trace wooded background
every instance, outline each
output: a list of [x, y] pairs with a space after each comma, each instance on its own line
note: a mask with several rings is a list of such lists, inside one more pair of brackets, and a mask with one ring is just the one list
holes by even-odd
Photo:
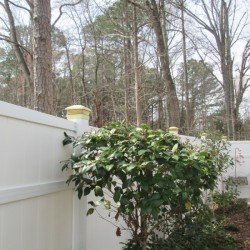
[[174, 0], [122, 0], [118, 1], [70, 0], [59, 1], [53, 0], [0, 0], [0, 99], [9, 102], [59, 116], [64, 116], [64, 108], [74, 104], [82, 104], [92, 110], [91, 119], [92, 125], [99, 127], [111, 121], [123, 121], [139, 125], [144, 122], [154, 129], [160, 128], [165, 130], [170, 126], [178, 126], [182, 134], [197, 136], [203, 132], [212, 133], [218, 136], [226, 135], [231, 139], [250, 139], [250, 96], [248, 91], [250, 72], [249, 0]]

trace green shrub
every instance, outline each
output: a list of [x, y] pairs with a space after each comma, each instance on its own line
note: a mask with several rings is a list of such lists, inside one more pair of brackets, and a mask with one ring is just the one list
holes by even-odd
[[226, 232], [224, 226], [223, 221], [217, 220], [214, 216], [210, 209], [206, 206], [202, 206], [199, 210], [186, 216], [182, 221], [176, 221], [170, 234], [165, 240], [158, 237], [157, 236], [153, 237], [149, 246], [149, 249], [154, 250], [179, 250], [183, 249], [188, 250], [228, 250], [233, 249], [233, 240]]
[[231, 177], [229, 177], [225, 182], [225, 190], [221, 191], [222, 192], [215, 191], [217, 192], [213, 192], [209, 198], [210, 201], [218, 206], [215, 210], [217, 214], [222, 214], [225, 216], [226, 214], [234, 212], [244, 206], [244, 201], [238, 199], [239, 194], [237, 181], [235, 181], [235, 179]]
[[[67, 183], [73, 182], [79, 198], [92, 192], [100, 199], [96, 201], [89, 201], [90, 207], [86, 215], [92, 214], [100, 204], [115, 214], [114, 218], [122, 217], [131, 233], [130, 247], [139, 247], [145, 250], [149, 239], [156, 229], [160, 230], [166, 222], [170, 224], [176, 219], [185, 214], [190, 213], [202, 204], [202, 190], [214, 189], [218, 177], [228, 163], [228, 156], [225, 151], [225, 145], [222, 141], [214, 143], [208, 139], [199, 146], [195, 146], [187, 142], [181, 142], [178, 137], [160, 130], [154, 131], [143, 125], [139, 128], [121, 123], [113, 123], [91, 133], [84, 134], [79, 138], [74, 138], [65, 134], [64, 145], [72, 142], [74, 147], [80, 149], [80, 154], [74, 154], [63, 164], [63, 170], [70, 168], [74, 170]], [[121, 235], [119, 226], [116, 230], [116, 234]]]

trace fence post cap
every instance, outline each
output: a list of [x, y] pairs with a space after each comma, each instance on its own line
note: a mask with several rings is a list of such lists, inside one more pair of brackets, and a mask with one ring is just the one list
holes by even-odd
[[74, 105], [70, 106], [66, 108], [65, 107], [66, 113], [66, 115], [68, 120], [73, 119], [82, 119], [89, 120], [89, 115], [91, 111], [90, 109], [81, 105]]
[[207, 135], [207, 133], [203, 132], [204, 133], [201, 133], [200, 137], [201, 135], [201, 139], [206, 139]]
[[169, 127], [169, 133], [178, 134], [178, 127], [174, 127], [173, 125], [173, 127]]

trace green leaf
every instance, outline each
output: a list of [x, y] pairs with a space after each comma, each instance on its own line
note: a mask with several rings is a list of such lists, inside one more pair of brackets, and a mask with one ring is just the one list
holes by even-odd
[[78, 193], [78, 197], [80, 200], [83, 194], [83, 188], [84, 182], [82, 182], [82, 180], [78, 178], [78, 179], [75, 180], [76, 190]]
[[179, 156], [177, 155], [173, 155], [172, 158], [178, 161], [179, 160]]
[[188, 196], [187, 192], [182, 192], [182, 197], [185, 201], [188, 197]]
[[90, 201], [87, 203], [94, 207], [98, 206], [92, 201]]
[[145, 207], [146, 206], [142, 207], [142, 213], [145, 214], [151, 214], [152, 213], [152, 209], [154, 209], [150, 206], [147, 206]]
[[106, 209], [110, 209], [111, 207], [111, 202], [109, 200], [105, 200], [104, 203], [104, 205]]
[[120, 227], [117, 227], [116, 234], [117, 237], [120, 237], [121, 235], [121, 231]]
[[154, 166], [154, 162], [152, 161], [145, 161], [140, 165], [147, 167], [153, 167]]
[[91, 188], [90, 187], [86, 187], [84, 190], [84, 196], [86, 196], [91, 192]]
[[94, 182], [92, 180], [87, 178], [83, 178], [83, 180], [86, 184], [90, 185]]
[[115, 134], [116, 130], [115, 128], [111, 130], [110, 133], [111, 135]]
[[148, 152], [148, 150], [142, 149], [143, 150], [139, 150], [138, 153], [139, 156], [143, 155]]
[[162, 199], [157, 199], [159, 200], [154, 200], [151, 202], [151, 206], [158, 208], [164, 203], [164, 200]]
[[159, 200], [161, 197], [162, 196], [158, 193], [155, 193], [151, 196], [150, 201]]
[[124, 189], [130, 187], [132, 183], [131, 179], [126, 179], [123, 183], [122, 188]]
[[71, 160], [75, 162], [79, 161], [78, 160], [78, 156], [76, 155], [74, 154], [76, 153], [72, 153], [71, 156]]
[[199, 154], [202, 156], [207, 156], [208, 152], [203, 150], [203, 152], [202, 150]]
[[154, 208], [153, 208], [151, 212], [152, 215], [154, 220], [157, 220], [158, 214], [158, 210]]
[[136, 165], [134, 164], [130, 164], [127, 168], [128, 173], [129, 172], [135, 169], [136, 167]]
[[118, 202], [120, 199], [121, 194], [121, 190], [118, 186], [117, 188], [116, 186], [113, 198], [115, 202]]
[[62, 143], [63, 143], [63, 146], [70, 144], [73, 142], [75, 138], [70, 136], [65, 132], [64, 133], [65, 139], [64, 139]]
[[123, 196], [120, 198], [120, 202], [122, 206], [123, 204], [123, 206], [129, 203], [129, 199], [127, 197]]
[[87, 215], [87, 216], [93, 214], [93, 213], [95, 209], [94, 208], [90, 208], [89, 210], [88, 208]]
[[78, 193], [78, 198], [81, 199], [83, 192], [82, 188], [79, 188], [77, 189]]
[[177, 187], [173, 190], [174, 192], [174, 193], [178, 194], [183, 190], [181, 188]]
[[98, 206], [102, 205], [104, 202], [104, 198], [102, 198], [94, 203], [96, 204], [94, 205]]
[[178, 147], [178, 143], [177, 143], [173, 146], [172, 151], [172, 153], [175, 153], [177, 151]]
[[95, 196], [103, 196], [104, 194], [102, 188], [99, 186], [97, 186], [94, 188]]
[[105, 167], [107, 171], [111, 171], [114, 166], [115, 165], [109, 164], [111, 165], [106, 165]]
[[125, 181], [127, 177], [126, 173], [122, 171], [118, 171], [120, 172], [117, 172], [117, 176], [123, 181]]
[[67, 163], [66, 161], [62, 167], [62, 171], [65, 171], [63, 170], [68, 169], [69, 162], [67, 160]]
[[190, 211], [192, 206], [191, 202], [189, 201], [188, 200], [185, 204], [185, 208]]

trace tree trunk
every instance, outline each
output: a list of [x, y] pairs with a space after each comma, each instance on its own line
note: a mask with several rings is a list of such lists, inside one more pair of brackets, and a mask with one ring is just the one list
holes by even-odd
[[[19, 41], [18, 41], [15, 23], [13, 15], [9, 5], [9, 1], [8, 0], [4, 0], [4, 5], [6, 13], [7, 14], [9, 23], [10, 31], [11, 45], [13, 46], [17, 59], [20, 64], [26, 82], [31, 88], [32, 95], [33, 93], [32, 80], [31, 73], [30, 71], [24, 55], [19, 45]], [[26, 107], [26, 101], [25, 101], [23, 103]], [[26, 85], [24, 82], [24, 86]]]
[[250, 77], [246, 75], [250, 69], [249, 63], [250, 53], [250, 39], [249, 39], [246, 44], [242, 55], [240, 71], [239, 77], [239, 81], [238, 86], [236, 84], [235, 89], [235, 112], [234, 110], [235, 116], [235, 125], [236, 139], [239, 139], [240, 137], [240, 118], [239, 120], [240, 104], [242, 103], [244, 94], [247, 88], [249, 88], [250, 84], [249, 85], [250, 79]]
[[[216, 5], [214, 0], [207, 1], [201, 0], [201, 6], [204, 12], [203, 13], [207, 19], [202, 19], [191, 10], [185, 8], [185, 12], [195, 20], [202, 27], [206, 30], [215, 38], [216, 44], [212, 45], [212, 51], [218, 55], [219, 59], [220, 68], [223, 80], [221, 84], [223, 88], [225, 101], [224, 101], [226, 112], [225, 121], [226, 119], [227, 134], [229, 138], [234, 139], [236, 134], [235, 127], [238, 122], [237, 120], [238, 118], [235, 112], [235, 95], [234, 91], [233, 68], [233, 61], [231, 55], [231, 49], [233, 45], [240, 38], [235, 38], [235, 34], [239, 32], [241, 33], [243, 28], [245, 28], [240, 25], [245, 13], [239, 18], [240, 22], [236, 23], [235, 15], [236, 1], [231, 1], [219, 0]], [[180, 5], [177, 4], [178, 8], [181, 8]], [[206, 38], [210, 44], [210, 39]], [[230, 22], [229, 18], [232, 18], [231, 22]]]
[[148, 228], [148, 222], [147, 215], [141, 215], [141, 225], [140, 229], [141, 227], [140, 238], [140, 245], [142, 249], [143, 250], [147, 250], [147, 246], [148, 230], [147, 232]]
[[225, 98], [225, 102], [227, 121], [227, 133], [229, 138], [235, 139], [235, 129], [234, 104], [234, 100], [233, 73], [233, 63], [231, 57], [231, 37], [229, 29], [228, 14], [229, 16], [227, 4], [223, 0], [221, 1], [220, 20], [220, 39], [217, 39], [217, 44], [220, 49], [221, 67], [222, 74], [223, 80], [223, 86]]
[[137, 17], [137, 12], [136, 8], [137, 8], [134, 4], [133, 6], [133, 27], [134, 35], [133, 33], [134, 43], [133, 49], [134, 53], [134, 66], [135, 84], [134, 88], [135, 90], [135, 95], [136, 113], [136, 118], [137, 127], [138, 125], [139, 127], [142, 122], [141, 110], [140, 97], [140, 93], [139, 74], [139, 69], [138, 50], [138, 36]]
[[90, 107], [88, 94], [87, 93], [86, 83], [85, 78], [85, 46], [83, 47], [82, 45], [81, 56], [81, 94], [80, 101], [82, 104], [83, 102], [85, 106], [86, 104], [86, 107]]
[[71, 88], [71, 104], [76, 104], [76, 90], [73, 78], [72, 69], [70, 58], [70, 53], [67, 43], [67, 41], [65, 41], [65, 47], [67, 62], [68, 69], [69, 75], [69, 80]]
[[170, 66], [169, 57], [168, 53], [166, 53], [167, 49], [166, 50], [167, 44], [166, 45], [164, 41], [165, 40], [163, 34], [162, 25], [160, 21], [160, 14], [155, 0], [146, 0], [147, 9], [152, 21], [152, 25], [154, 29], [156, 37], [157, 45], [162, 72], [163, 78], [163, 80], [165, 83], [167, 94], [167, 105], [169, 120], [169, 126], [175, 126], [179, 127], [180, 121], [180, 115], [178, 99], [177, 97], [175, 85], [172, 78], [170, 70]]
[[49, 114], [53, 114], [53, 96], [52, 73], [52, 58], [51, 35], [51, 13], [50, 0], [34, 0], [33, 28], [33, 60], [34, 82], [34, 103], [35, 109]]
[[187, 62], [186, 43], [186, 33], [185, 29], [184, 10], [184, 5], [185, 1], [183, 0], [182, 0], [181, 4], [182, 4], [181, 14], [182, 32], [182, 37], [183, 51], [183, 55], [184, 73], [184, 91], [185, 95], [186, 113], [186, 124], [185, 122], [186, 128], [186, 132], [185, 134], [189, 135], [191, 124], [190, 107], [189, 100], [189, 96], [188, 79], [188, 75]]
[[124, 4], [123, 8], [124, 14], [124, 22], [125, 36], [123, 41], [124, 45], [124, 62], [125, 74], [124, 78], [125, 86], [125, 100], [124, 104], [125, 108], [125, 119], [126, 123], [130, 123], [129, 108], [129, 90], [132, 82], [131, 77], [131, 41], [129, 29], [129, 25], [128, 6], [128, 0], [124, 0]]

